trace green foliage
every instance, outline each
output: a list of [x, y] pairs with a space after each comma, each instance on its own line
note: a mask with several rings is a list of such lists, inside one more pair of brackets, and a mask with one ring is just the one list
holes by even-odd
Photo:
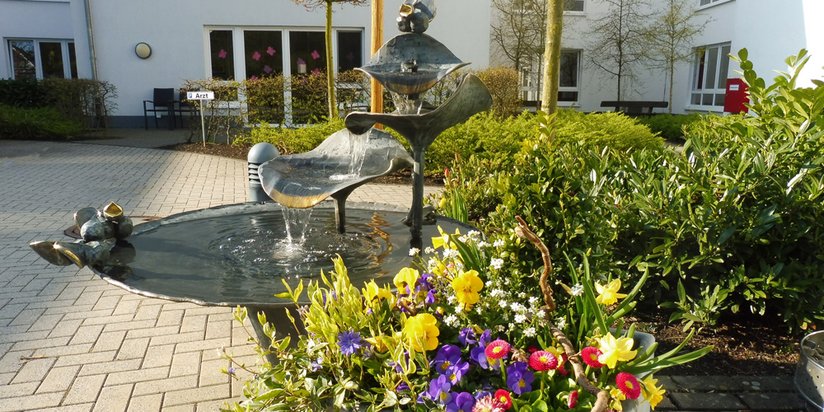
[[82, 134], [83, 128], [81, 124], [64, 116], [55, 109], [47, 107], [39, 108], [23, 108], [0, 104], [0, 137], [7, 139], [65, 139]]
[[[561, 113], [543, 131], [543, 136], [530, 138], [510, 161], [471, 158], [462, 165], [457, 181], [446, 189], [458, 189], [471, 219], [480, 220], [488, 233], [496, 231], [509, 244], [505, 257], [512, 280], [522, 288], [535, 287], [536, 255], [504, 229], [512, 226], [516, 213], [524, 217], [552, 249], [555, 262], [563, 251], [579, 250], [588, 256], [594, 273], [632, 281], [641, 275], [635, 268], [649, 268], [651, 279], [641, 294], [674, 310], [673, 319], [712, 324], [722, 316], [742, 311], [781, 316], [789, 327], [807, 328], [824, 320], [824, 230], [819, 223], [824, 219], [824, 83], [815, 80], [815, 88], [797, 89], [794, 82], [807, 59], [804, 51], [786, 62], [790, 69], [769, 86], [754, 73], [744, 51], [740, 55], [744, 77], [750, 85], [753, 116], [703, 116], [684, 127], [687, 139], [681, 151], [664, 150], [647, 138], [638, 139], [628, 135], [609, 141], [609, 126], [600, 124], [609, 119]], [[448, 210], [454, 196], [447, 190], [443, 202]], [[562, 267], [558, 272], [562, 279], [568, 275]], [[617, 117], [612, 125], [620, 125], [623, 120]]]
[[491, 68], [478, 72], [477, 75], [487, 87], [493, 99], [493, 104], [491, 109], [498, 117], [505, 118], [516, 115], [521, 111], [522, 103], [519, 91], [519, 76], [517, 70], [510, 68]]
[[281, 154], [288, 154], [305, 152], [313, 149], [329, 136], [345, 127], [343, 119], [337, 119], [321, 123], [308, 125], [303, 127], [295, 128], [283, 128], [271, 126], [265, 123], [252, 129], [249, 135], [236, 138], [233, 143], [239, 145], [253, 145], [262, 142], [270, 143], [277, 147]]
[[50, 107], [56, 109], [62, 116], [88, 128], [101, 127], [106, 127], [107, 116], [117, 107], [113, 99], [117, 96], [116, 87], [108, 82], [83, 79], [65, 79], [51, 78], [43, 80], [0, 80], [0, 104], [24, 108], [35, 108]]
[[638, 122], [648, 127], [653, 132], [670, 141], [683, 141], [685, 135], [684, 128], [697, 121], [702, 117], [698, 114], [679, 115], [667, 114], [658, 114], [647, 116], [637, 116]]

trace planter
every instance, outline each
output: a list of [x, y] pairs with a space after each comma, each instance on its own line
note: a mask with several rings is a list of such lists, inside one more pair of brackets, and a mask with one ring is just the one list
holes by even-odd
[[795, 372], [794, 381], [797, 390], [807, 401], [819, 409], [824, 409], [824, 331], [819, 331], [810, 334], [804, 337], [801, 342], [800, 353], [800, 360]]
[[[642, 397], [636, 400], [627, 400], [622, 402], [622, 407], [624, 412], [651, 412], [651, 406], [649, 402]], [[632, 338], [636, 341], [636, 349], [640, 352], [644, 351], [655, 343], [655, 338], [653, 335], [643, 332], [636, 331]], [[647, 373], [637, 375], [638, 380], [642, 379], [648, 375]]]

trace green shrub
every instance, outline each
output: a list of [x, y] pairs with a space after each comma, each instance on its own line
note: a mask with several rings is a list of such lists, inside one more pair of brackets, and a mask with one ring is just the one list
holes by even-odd
[[83, 128], [81, 124], [71, 119], [66, 118], [53, 108], [23, 108], [0, 104], [0, 137], [7, 139], [65, 139], [82, 134]]
[[701, 115], [697, 114], [677, 115], [679, 114], [658, 114], [647, 116], [637, 116], [638, 122], [648, 127], [652, 132], [656, 133], [666, 139], [672, 141], [683, 141], [685, 133], [683, 129], [696, 121], [700, 119]]
[[478, 76], [486, 86], [492, 95], [493, 101], [492, 112], [498, 116], [504, 118], [516, 115], [522, 111], [522, 102], [519, 91], [519, 76], [517, 71], [512, 68], [490, 68], [477, 73]]
[[107, 82], [84, 79], [68, 79], [51, 78], [43, 80], [0, 80], [0, 104], [26, 108], [51, 107], [56, 109], [62, 116], [81, 124], [87, 128], [106, 127], [108, 115], [116, 108], [115, 98], [117, 94], [115, 86]]
[[[705, 116], [684, 128], [688, 135], [682, 151], [663, 150], [650, 139], [619, 133], [601, 133], [625, 121], [619, 116], [606, 126], [607, 117], [561, 113], [540, 134], [526, 141], [511, 161], [472, 158], [463, 163], [457, 178], [448, 180], [443, 203], [445, 210], [457, 210], [451, 203], [466, 202], [468, 217], [478, 220], [487, 233], [504, 240], [508, 248], [504, 255], [513, 286], [535, 288], [536, 254], [523, 246], [511, 231], [516, 213], [524, 217], [551, 248], [555, 262], [564, 260], [563, 252], [580, 251], [586, 253], [597, 274], [635, 281], [641, 274], [640, 269], [649, 269], [652, 277], [642, 293], [652, 302], [662, 302], [674, 311], [672, 319], [712, 324], [723, 316], [742, 311], [781, 316], [789, 327], [808, 328], [824, 319], [824, 213], [824, 82], [816, 81], [813, 89], [796, 89], [794, 80], [806, 61], [804, 53], [787, 61], [790, 70], [769, 86], [757, 77], [743, 52], [740, 62], [751, 91], [753, 116]], [[555, 266], [560, 282], [566, 279], [565, 269]], [[609, 134], [623, 137], [609, 140]], [[459, 189], [459, 198], [451, 193]]]
[[[201, 102], [205, 105], [203, 112], [204, 117], [203, 126], [205, 130], [205, 139], [209, 141], [216, 141], [221, 138], [226, 139], [227, 143], [243, 135], [243, 127], [247, 113], [246, 107], [238, 102], [240, 83], [235, 81], [227, 81], [216, 79], [202, 79], [200, 80], [186, 80], [182, 88], [183, 92], [189, 91], [208, 90], [214, 92], [215, 99], [208, 101], [187, 101], [194, 107], [200, 110]], [[200, 121], [189, 121], [190, 132], [189, 142], [195, 137], [199, 137], [204, 135]]]
[[289, 154], [305, 152], [313, 149], [329, 136], [339, 130], [346, 128], [342, 119], [335, 119], [335, 120], [322, 123], [313, 124], [297, 128], [284, 128], [274, 127], [267, 124], [263, 124], [252, 129], [250, 135], [237, 138], [233, 143], [239, 145], [253, 145], [262, 142], [270, 143], [277, 147], [281, 154]]

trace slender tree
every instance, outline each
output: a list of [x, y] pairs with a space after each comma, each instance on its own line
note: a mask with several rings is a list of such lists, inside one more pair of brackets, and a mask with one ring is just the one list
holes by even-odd
[[547, 0], [547, 5], [546, 32], [544, 53], [544, 60], [542, 102], [541, 110], [548, 114], [554, 113], [557, 109], [557, 105], [559, 82], [560, 61], [563, 18], [564, 0]]
[[503, 54], [513, 65], [516, 70], [520, 70], [523, 65], [531, 63], [543, 52], [543, 45], [542, 41], [546, 14], [545, 4], [546, 0], [492, 0], [492, 4], [497, 16], [491, 27], [491, 38]]
[[635, 68], [637, 63], [643, 61], [647, 55], [645, 51], [648, 30], [647, 23], [651, 15], [646, 11], [650, 8], [647, 0], [600, 0], [609, 6], [608, 12], [601, 18], [595, 21], [592, 32], [592, 40], [587, 49], [587, 54], [591, 63], [596, 67], [617, 78], [617, 100], [622, 100], [623, 84], [625, 79], [633, 78]]
[[655, 21], [645, 35], [647, 45], [645, 49], [648, 58], [655, 68], [662, 68], [666, 70], [666, 80], [668, 96], [668, 110], [672, 114], [673, 89], [675, 66], [677, 62], [688, 61], [692, 58], [693, 54], [692, 46], [694, 37], [703, 31], [709, 20], [699, 21], [694, 4], [680, 0], [664, 0], [665, 4], [661, 13], [655, 17]]
[[325, 36], [326, 70], [328, 102], [328, 114], [330, 119], [338, 117], [334, 70], [334, 58], [332, 52], [332, 20], [333, 12], [332, 8], [335, 3], [349, 3], [355, 5], [361, 5], [366, 3], [370, 0], [292, 0], [295, 2], [304, 6], [308, 9], [312, 10], [325, 5], [326, 17]]

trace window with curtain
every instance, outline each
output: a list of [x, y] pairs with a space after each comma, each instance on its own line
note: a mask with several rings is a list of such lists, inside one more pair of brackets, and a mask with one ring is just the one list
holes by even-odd
[[695, 58], [693, 66], [693, 74], [690, 104], [700, 106], [718, 106], [723, 107], [725, 98], [727, 76], [729, 68], [729, 56], [731, 47], [729, 43], [724, 43], [699, 47], [695, 49]]

